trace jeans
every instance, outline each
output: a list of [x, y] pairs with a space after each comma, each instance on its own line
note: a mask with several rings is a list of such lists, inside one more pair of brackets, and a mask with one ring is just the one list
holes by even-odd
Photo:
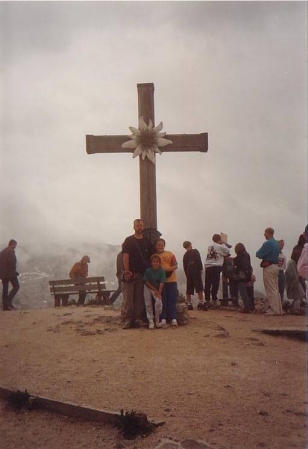
[[245, 281], [243, 282], [238, 282], [238, 290], [241, 297], [243, 301], [245, 311], [246, 310], [252, 310], [253, 308], [250, 298], [247, 292], [246, 282]]
[[254, 287], [253, 285], [247, 286], [246, 284], [246, 287], [247, 293], [249, 297], [251, 302], [252, 310], [255, 310], [254, 301]]
[[177, 282], [166, 282], [165, 281], [164, 286], [162, 293], [162, 299], [163, 305], [162, 310], [161, 319], [170, 320], [176, 319], [176, 313], [177, 291], [178, 293], [177, 286]]
[[[20, 287], [19, 282], [17, 277], [12, 277], [14, 278], [6, 278], [2, 279], [3, 289], [2, 299], [3, 303], [3, 310], [6, 310], [8, 306], [12, 305], [12, 301], [14, 298]], [[9, 294], [8, 292], [9, 286], [10, 282], [12, 286], [13, 287]]]
[[220, 279], [220, 274], [222, 270], [222, 266], [208, 266], [210, 267], [206, 267], [205, 274], [205, 285], [204, 289], [205, 293], [205, 297], [206, 301], [210, 301], [210, 295], [212, 295], [212, 300], [216, 301], [217, 299], [217, 295], [219, 287]]

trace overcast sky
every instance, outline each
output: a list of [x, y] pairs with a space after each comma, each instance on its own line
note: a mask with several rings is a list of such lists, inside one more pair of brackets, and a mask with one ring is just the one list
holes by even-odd
[[15, 237], [20, 244], [47, 252], [59, 244], [64, 250], [76, 241], [119, 244], [132, 232], [132, 222], [139, 214], [139, 162], [129, 154], [86, 154], [85, 134], [130, 134], [128, 126], [138, 126], [137, 83], [155, 84], [155, 120], [164, 124], [164, 131], [171, 134], [209, 132], [209, 153], [167, 153], [157, 158], [158, 228], [167, 241], [167, 246], [181, 260], [183, 254], [182, 241], [188, 239], [199, 249], [203, 257], [213, 234], [222, 231], [228, 234], [230, 243], [243, 242], [253, 257], [264, 240], [264, 227], [273, 226], [277, 238], [285, 238], [287, 257], [307, 223], [307, 3], [302, 2], [0, 2], [1, 98], [1, 178], [0, 201], [1, 218], [0, 239], [2, 244]]

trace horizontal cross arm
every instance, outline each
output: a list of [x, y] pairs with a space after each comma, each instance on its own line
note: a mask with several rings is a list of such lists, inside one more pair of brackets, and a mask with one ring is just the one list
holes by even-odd
[[[202, 133], [200, 134], [169, 134], [164, 137], [173, 143], [159, 149], [163, 152], [180, 152], [191, 151], [208, 152], [208, 133]], [[133, 153], [135, 149], [123, 149], [122, 144], [128, 141], [129, 137], [126, 135], [110, 135], [100, 136], [86, 135], [86, 150], [88, 154], [103, 153]]]

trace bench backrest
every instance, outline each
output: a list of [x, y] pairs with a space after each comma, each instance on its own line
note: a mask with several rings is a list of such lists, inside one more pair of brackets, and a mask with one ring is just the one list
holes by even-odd
[[77, 293], [81, 291], [98, 293], [106, 289], [106, 284], [104, 275], [97, 277], [90, 277], [86, 278], [85, 283], [79, 284], [76, 285], [74, 280], [70, 279], [58, 280], [53, 280], [49, 281], [50, 291], [51, 295], [57, 295], [65, 293], [66, 294], [70, 294]]

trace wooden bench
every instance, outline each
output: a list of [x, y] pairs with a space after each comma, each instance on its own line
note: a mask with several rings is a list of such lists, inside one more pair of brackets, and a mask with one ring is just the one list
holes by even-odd
[[74, 280], [70, 279], [58, 280], [53, 280], [49, 281], [50, 291], [51, 295], [54, 297], [55, 303], [55, 307], [59, 307], [62, 300], [62, 306], [69, 306], [69, 295], [77, 295], [81, 292], [92, 293], [96, 294], [95, 304], [106, 305], [113, 304], [110, 300], [110, 295], [117, 290], [110, 290], [106, 289], [106, 282], [104, 276], [99, 276], [97, 277], [88, 277], [84, 284], [75, 284]]

